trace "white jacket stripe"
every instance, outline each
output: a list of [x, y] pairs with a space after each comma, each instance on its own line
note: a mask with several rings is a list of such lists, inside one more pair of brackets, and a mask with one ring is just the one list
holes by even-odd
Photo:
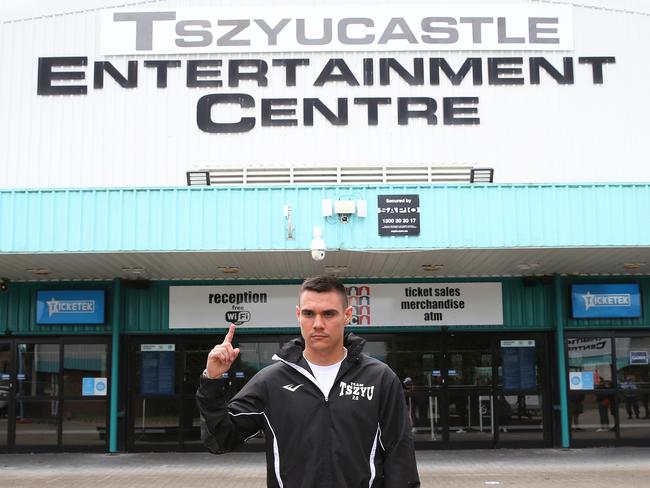
[[369, 462], [371, 476], [369, 482], [369, 488], [371, 488], [374, 481], [376, 475], [375, 458], [380, 429], [379, 425], [374, 439], [373, 444], [370, 455]]
[[274, 470], [277, 482], [279, 487], [283, 488], [283, 484], [280, 473], [280, 456], [277, 438], [269, 420], [264, 412], [264, 416], [268, 424], [270, 430], [273, 436], [274, 463]]
[[[230, 415], [234, 417], [242, 415], [263, 415], [273, 436], [274, 463], [274, 470], [279, 487], [283, 488], [283, 483], [280, 474], [280, 462], [279, 449], [277, 441], [276, 435], [268, 418], [265, 412], [245, 412], [236, 414], [229, 412]], [[246, 439], [247, 440], [256, 435], [256, 433]]]

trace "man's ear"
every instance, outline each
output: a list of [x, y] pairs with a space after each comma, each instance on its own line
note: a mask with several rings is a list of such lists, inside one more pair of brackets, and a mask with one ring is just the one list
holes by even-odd
[[349, 306], [345, 309], [344, 314], [345, 319], [344, 321], [345, 325], [348, 325], [350, 323], [353, 311], [351, 306]]
[[296, 317], [298, 321], [299, 323], [300, 321], [300, 308], [297, 304], [296, 307]]

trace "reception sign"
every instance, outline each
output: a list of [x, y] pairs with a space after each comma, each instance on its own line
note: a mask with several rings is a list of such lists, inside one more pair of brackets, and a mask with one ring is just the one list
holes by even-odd
[[[350, 305], [353, 311], [351, 325], [379, 327], [394, 326], [503, 325], [502, 291], [500, 283], [481, 283], [426, 283], [354, 284], [346, 285]], [[286, 327], [297, 326], [295, 311], [298, 299], [298, 285], [244, 285], [240, 286], [171, 286], [169, 293], [169, 329], [188, 328], [224, 328], [230, 323], [245, 327]]]

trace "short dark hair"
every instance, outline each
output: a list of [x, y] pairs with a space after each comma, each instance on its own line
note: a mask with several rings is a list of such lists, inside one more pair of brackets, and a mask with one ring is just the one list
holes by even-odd
[[338, 277], [330, 275], [320, 275], [305, 279], [300, 288], [299, 295], [299, 304], [300, 302], [300, 298], [305, 291], [313, 291], [319, 293], [323, 293], [333, 291], [337, 292], [342, 297], [343, 308], [348, 308], [348, 299], [345, 287]]

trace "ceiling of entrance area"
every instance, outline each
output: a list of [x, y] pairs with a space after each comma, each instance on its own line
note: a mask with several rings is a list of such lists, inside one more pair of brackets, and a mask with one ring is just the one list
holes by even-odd
[[650, 274], [650, 247], [636, 248], [611, 248], [532, 249], [480, 249], [383, 252], [379, 251], [328, 251], [323, 261], [312, 261], [309, 251], [229, 252], [124, 253], [12, 254], [0, 254], [0, 278], [17, 281], [104, 280], [115, 278], [161, 280], [183, 279], [192, 280], [297, 279], [316, 274], [325, 273], [354, 278], [414, 278], [547, 275], [556, 273], [565, 274]]

